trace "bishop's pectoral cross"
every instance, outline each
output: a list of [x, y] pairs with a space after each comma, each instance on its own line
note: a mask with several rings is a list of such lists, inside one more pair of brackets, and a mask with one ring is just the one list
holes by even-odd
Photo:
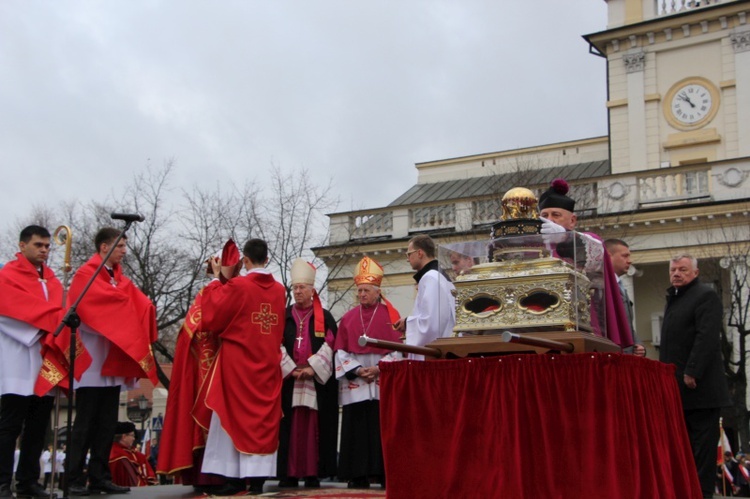
[[301, 348], [301, 344], [303, 340], [304, 339], [302, 334], [303, 332], [304, 325], [304, 321], [300, 321], [299, 328], [299, 333], [297, 337], [295, 338], [298, 344], [297, 349]]

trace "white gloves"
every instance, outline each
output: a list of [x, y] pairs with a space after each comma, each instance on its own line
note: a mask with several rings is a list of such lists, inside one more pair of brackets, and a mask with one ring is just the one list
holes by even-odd
[[547, 219], [540, 217], [543, 223], [540, 231], [547, 246], [564, 242], [568, 239], [567, 230], [560, 225]]
[[540, 220], [543, 222], [541, 230], [541, 234], [549, 234], [562, 233], [567, 232], [565, 228], [547, 219], [540, 217]]

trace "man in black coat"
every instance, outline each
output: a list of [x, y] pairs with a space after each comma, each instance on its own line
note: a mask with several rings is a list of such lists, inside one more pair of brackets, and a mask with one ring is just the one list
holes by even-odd
[[680, 254], [671, 259], [669, 273], [672, 286], [668, 289], [667, 300], [661, 334], [660, 361], [677, 365], [676, 374], [681, 396], [686, 425], [704, 497], [712, 497], [715, 483], [716, 463], [716, 450], [720, 432], [719, 426], [720, 408], [732, 405], [725, 377], [720, 346], [720, 335], [723, 325], [723, 307], [720, 297], [712, 288], [698, 280], [697, 260], [690, 255]]
[[283, 343], [285, 354], [282, 359], [282, 371], [285, 376], [282, 388], [282, 415], [277, 465], [277, 474], [281, 487], [297, 487], [300, 478], [304, 478], [304, 487], [320, 487], [319, 478], [334, 477], [337, 473], [338, 403], [338, 382], [333, 374], [333, 344], [337, 330], [336, 322], [328, 310], [323, 309], [314, 286], [316, 272], [314, 266], [298, 258], [291, 267], [292, 292], [295, 303], [287, 307]]

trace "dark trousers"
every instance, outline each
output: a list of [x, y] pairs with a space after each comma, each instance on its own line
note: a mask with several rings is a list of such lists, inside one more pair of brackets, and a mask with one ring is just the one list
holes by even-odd
[[7, 394], [0, 396], [0, 485], [4, 484], [11, 485], [15, 448], [17, 439], [21, 434], [19, 462], [16, 474], [16, 480], [19, 484], [24, 485], [37, 482], [40, 474], [40, 457], [44, 447], [46, 432], [50, 422], [50, 416], [54, 401], [52, 396], [41, 397]]
[[105, 481], [111, 481], [111, 474], [109, 466], [109, 459], [118, 417], [120, 386], [113, 387], [84, 387], [76, 389], [75, 405], [76, 413], [69, 450], [70, 461], [68, 475], [71, 484], [85, 486], [86, 481], [83, 472], [87, 452], [91, 450], [88, 471], [89, 483], [98, 485]]
[[347, 481], [372, 477], [382, 480], [384, 476], [384, 466], [381, 443], [379, 411], [379, 400], [369, 400], [342, 406], [342, 422], [338, 474], [339, 478]]
[[685, 410], [684, 415], [688, 434], [695, 462], [702, 491], [705, 495], [713, 493], [716, 482], [717, 459], [716, 450], [720, 434], [719, 424], [721, 408], [700, 409]]

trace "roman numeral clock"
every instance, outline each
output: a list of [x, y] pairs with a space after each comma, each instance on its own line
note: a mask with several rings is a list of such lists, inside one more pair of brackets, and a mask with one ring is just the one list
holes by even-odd
[[720, 95], [716, 86], [706, 79], [701, 77], [688, 77], [674, 84], [667, 93], [663, 102], [663, 109], [665, 117], [671, 126], [677, 129], [686, 131], [698, 129], [709, 123], [715, 116], [718, 110]]

